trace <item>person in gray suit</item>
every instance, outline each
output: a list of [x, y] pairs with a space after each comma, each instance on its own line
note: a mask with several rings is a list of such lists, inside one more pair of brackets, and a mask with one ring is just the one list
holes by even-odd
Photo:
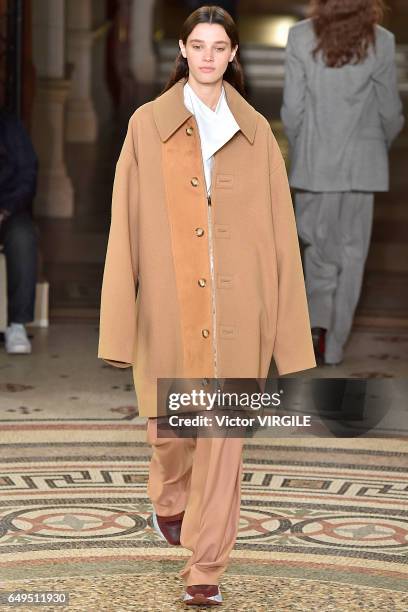
[[360, 296], [365, 263], [371, 236], [373, 214], [374, 192], [389, 191], [388, 149], [404, 125], [401, 100], [398, 91], [395, 58], [395, 40], [393, 34], [379, 25], [382, 15], [382, 3], [377, 0], [316, 0], [312, 4], [312, 17], [298, 23], [290, 29], [286, 51], [285, 82], [281, 118], [289, 141], [291, 158], [290, 183], [295, 192], [295, 210], [299, 236], [304, 244], [304, 265], [310, 317], [316, 354], [320, 362], [333, 365], [342, 362], [345, 344], [350, 334], [355, 310]]

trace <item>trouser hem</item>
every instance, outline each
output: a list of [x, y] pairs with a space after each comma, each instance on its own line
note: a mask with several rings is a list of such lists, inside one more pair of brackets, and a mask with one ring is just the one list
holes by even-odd
[[209, 585], [219, 585], [220, 577], [225, 570], [224, 569], [216, 571], [204, 571], [197, 569], [193, 567], [189, 570], [187, 575], [182, 575], [182, 571], [181, 573], [185, 586], [189, 586], [202, 584]]

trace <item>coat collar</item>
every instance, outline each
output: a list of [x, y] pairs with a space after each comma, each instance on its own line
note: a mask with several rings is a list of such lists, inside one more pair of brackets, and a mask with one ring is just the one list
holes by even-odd
[[[178, 81], [168, 90], [153, 101], [153, 115], [162, 141], [166, 141], [192, 114], [184, 104], [184, 99], [183, 90], [186, 79], [183, 78]], [[257, 120], [257, 112], [239, 93], [231, 84], [224, 80], [223, 81], [226, 97], [228, 105], [241, 130], [250, 143], [254, 142]]]

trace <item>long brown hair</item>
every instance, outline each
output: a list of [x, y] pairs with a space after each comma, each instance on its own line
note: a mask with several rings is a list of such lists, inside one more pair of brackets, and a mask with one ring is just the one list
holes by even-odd
[[[214, 23], [223, 26], [231, 42], [232, 49], [239, 44], [239, 37], [236, 25], [230, 14], [219, 6], [203, 6], [192, 12], [182, 25], [179, 37], [185, 45], [188, 37], [196, 25], [202, 23]], [[229, 82], [241, 95], [245, 96], [244, 79], [243, 70], [239, 58], [239, 47], [232, 62], [228, 62], [228, 66], [222, 78]], [[180, 50], [175, 61], [175, 65], [169, 79], [160, 95], [172, 87], [178, 81], [182, 78], [188, 78], [189, 72], [187, 59], [183, 57]]]
[[312, 0], [310, 14], [313, 19], [314, 28], [318, 43], [313, 52], [314, 58], [321, 51], [326, 65], [333, 68], [338, 68], [350, 63], [357, 64], [363, 61], [367, 57], [370, 46], [375, 47], [375, 25], [381, 22], [385, 8], [383, 0]]

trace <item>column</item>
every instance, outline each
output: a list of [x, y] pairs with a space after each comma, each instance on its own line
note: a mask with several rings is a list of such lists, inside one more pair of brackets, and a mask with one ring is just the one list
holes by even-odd
[[64, 157], [64, 109], [70, 83], [65, 77], [64, 28], [65, 28], [64, 0], [33, 0], [32, 6], [33, 24], [33, 57], [37, 75], [36, 92], [33, 108], [32, 139], [39, 158], [39, 169], [37, 195], [34, 204], [34, 214], [53, 217], [72, 217], [74, 208], [74, 200], [72, 183], [67, 173]]
[[132, 74], [137, 82], [146, 83], [153, 83], [156, 75], [156, 61], [152, 43], [153, 35], [153, 18], [154, 0], [144, 0], [141, 2], [138, 0], [132, 0], [131, 4], [130, 21], [130, 66]]
[[72, 82], [70, 91], [68, 95], [66, 122], [66, 136], [68, 142], [94, 142], [97, 137], [97, 118], [91, 95], [92, 47], [93, 43], [92, 22], [92, 0], [68, 0], [67, 5], [67, 58], [72, 67]]

